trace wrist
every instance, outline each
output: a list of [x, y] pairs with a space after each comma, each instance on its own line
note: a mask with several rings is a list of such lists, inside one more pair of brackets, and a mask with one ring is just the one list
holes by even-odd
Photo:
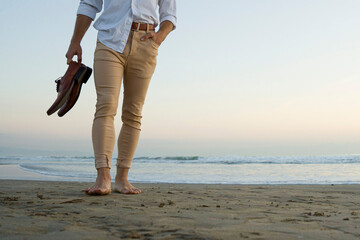
[[70, 44], [75, 45], [80, 45], [81, 40], [77, 39], [71, 39], [71, 40]]
[[160, 28], [159, 31], [157, 33], [158, 37], [163, 41], [164, 41], [167, 35], [167, 33], [163, 31], [162, 32]]

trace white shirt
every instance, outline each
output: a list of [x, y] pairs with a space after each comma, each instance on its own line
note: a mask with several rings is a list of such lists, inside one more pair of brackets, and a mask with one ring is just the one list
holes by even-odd
[[[173, 24], [175, 29], [177, 20], [176, 13], [176, 0], [104, 0], [104, 9], [101, 15], [94, 23], [94, 28], [98, 30], [98, 38], [101, 43], [121, 53], [123, 52], [131, 29], [132, 22], [142, 22], [157, 25], [159, 24], [157, 10], [159, 5], [160, 23], [166, 20], [171, 21]], [[94, 20], [97, 14], [102, 10], [103, 4], [103, 0], [81, 0], [78, 9], [77, 14], [85, 15]]]

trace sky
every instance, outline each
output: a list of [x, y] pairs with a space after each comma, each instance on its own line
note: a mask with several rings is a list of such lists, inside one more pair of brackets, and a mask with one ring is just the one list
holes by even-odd
[[[171, 32], [159, 49], [158, 63], [147, 94], [143, 112], [141, 135], [136, 155], [141, 156], [186, 155], [220, 155], [261, 156], [339, 154], [360, 154], [360, 14], [360, 1], [356, 0], [271, 0], [244, 1], [240, 0], [217, 1], [213, 0], [177, 0], [178, 21], [176, 30]], [[0, 113], [0, 155], [19, 154], [53, 154], [92, 155], [91, 130], [96, 100], [93, 77], [84, 85], [79, 99], [73, 109], [61, 119], [55, 114], [47, 117], [46, 112], [56, 97], [54, 80], [64, 74], [67, 67], [65, 56], [73, 31], [79, 1], [69, 0], [43, 0], [31, 1], [20, 0], [5, 2], [0, 10], [0, 28], [2, 33], [0, 40]], [[83, 63], [92, 67], [97, 32], [91, 25], [82, 42]], [[115, 119], [116, 135], [121, 130], [121, 110]], [[122, 103], [121, 91], [119, 109]]]

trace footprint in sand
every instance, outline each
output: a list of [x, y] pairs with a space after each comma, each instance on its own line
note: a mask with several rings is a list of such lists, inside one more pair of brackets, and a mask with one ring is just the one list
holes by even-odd
[[61, 204], [76, 203], [83, 202], [86, 200], [82, 199], [75, 199], [67, 201], [66, 201], [59, 203]]

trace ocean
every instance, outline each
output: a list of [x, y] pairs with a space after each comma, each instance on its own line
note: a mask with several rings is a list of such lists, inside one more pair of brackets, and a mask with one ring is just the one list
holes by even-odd
[[[163, 183], [195, 183], [218, 184], [360, 184], [360, 155], [325, 155], [323, 156], [222, 156], [179, 156], [157, 157], [136, 157], [133, 159], [132, 166], [129, 173], [129, 181], [134, 182]], [[59, 177], [65, 181], [73, 180], [90, 181], [94, 181], [96, 177], [96, 171], [94, 165], [94, 158], [87, 156], [40, 156], [36, 157], [18, 156], [0, 156], [0, 165], [16, 165], [24, 170], [37, 173]], [[116, 169], [116, 159], [113, 157], [111, 174], [114, 180]]]

